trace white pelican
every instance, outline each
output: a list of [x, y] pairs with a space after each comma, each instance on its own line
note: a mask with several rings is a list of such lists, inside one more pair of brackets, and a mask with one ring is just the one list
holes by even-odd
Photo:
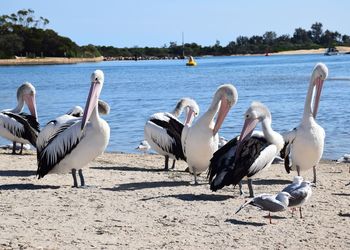
[[[36, 92], [34, 87], [31, 83], [26, 82], [19, 87], [17, 91], [17, 105], [14, 109], [10, 109], [4, 110], [0, 112], [0, 136], [1, 136], [13, 142], [12, 154], [16, 154], [16, 142], [21, 144], [21, 149], [19, 153], [21, 154], [23, 149], [23, 144], [32, 144], [35, 148], [36, 144], [37, 135], [39, 131], [39, 124], [37, 120], [37, 115], [35, 97]], [[26, 103], [31, 114], [31, 115], [22, 112], [24, 107], [25, 102]]]
[[[235, 105], [238, 99], [238, 94], [236, 88], [230, 84], [226, 84], [220, 86], [215, 93], [211, 104], [207, 111], [190, 127], [186, 125], [183, 131], [181, 139], [184, 153], [187, 157], [187, 161], [190, 173], [193, 173], [194, 177], [194, 184], [198, 184], [196, 176], [201, 173], [207, 170], [214, 152], [218, 149], [218, 145], [219, 139], [218, 132], [227, 114], [232, 106]], [[218, 113], [215, 124], [214, 121], [214, 117], [216, 113]]]
[[[284, 139], [286, 144], [284, 148], [281, 152], [281, 157], [285, 159], [285, 166], [288, 173], [292, 170], [297, 170], [298, 175], [300, 175], [300, 171], [304, 171], [313, 168], [314, 178], [313, 182], [316, 183], [316, 167], [322, 156], [324, 147], [325, 131], [321, 126], [317, 124], [316, 119], [323, 84], [328, 75], [328, 69], [324, 63], [317, 63], [313, 70], [304, 107], [304, 112], [302, 120], [299, 126], [291, 131], [283, 134]], [[289, 166], [289, 152], [291, 157], [292, 166]]]
[[144, 137], [151, 147], [154, 150], [161, 155], [165, 155], [165, 170], [168, 170], [168, 162], [169, 158], [174, 159], [172, 167], [173, 169], [175, 166], [175, 161], [180, 159], [186, 161], [186, 157], [183, 152], [182, 147], [181, 140], [181, 136], [184, 126], [177, 118], [182, 112], [185, 107], [187, 110], [185, 125], [191, 125], [193, 118], [199, 114], [199, 108], [197, 104], [193, 99], [187, 98], [180, 99], [172, 113], [165, 112], [161, 113], [157, 113], [151, 116], [146, 123], [144, 129]]
[[[56, 119], [50, 121], [46, 124], [44, 128], [43, 127], [38, 135], [36, 145], [37, 143], [37, 152], [41, 152], [43, 149], [47, 144], [53, 135], [55, 135], [57, 132], [62, 126], [63, 125], [67, 123], [72, 123], [81, 121], [81, 117], [83, 116], [84, 110], [79, 106], [75, 106], [72, 108], [65, 114], [56, 118]], [[99, 114], [105, 115], [109, 113], [110, 108], [108, 104], [102, 100], [98, 100], [98, 110]]]
[[72, 172], [74, 183], [74, 187], [78, 186], [76, 178], [76, 170], [78, 169], [82, 187], [85, 184], [82, 172], [82, 168], [98, 156], [103, 153], [108, 143], [110, 134], [110, 128], [106, 121], [99, 117], [98, 106], [98, 100], [104, 81], [104, 73], [100, 70], [96, 70], [91, 77], [91, 87], [82, 118], [74, 118], [63, 123], [56, 133], [51, 136], [46, 146], [38, 151], [38, 168], [37, 173], [40, 179], [49, 173], [63, 173]]
[[250, 200], [244, 203], [235, 213], [236, 214], [248, 205], [256, 206], [262, 210], [270, 211], [269, 212], [269, 216], [270, 224], [272, 223], [271, 219], [270, 212], [278, 212], [286, 210], [289, 204], [289, 200], [291, 196], [289, 193], [285, 192], [280, 192], [276, 195], [262, 194], [257, 196]]
[[[227, 185], [235, 185], [239, 184], [240, 188], [240, 194], [243, 195], [241, 181], [244, 177], [248, 177], [248, 184], [250, 195], [250, 197], [254, 197], [254, 193], [251, 178], [261, 170], [270, 166], [275, 157], [283, 147], [284, 143], [283, 137], [278, 133], [273, 130], [271, 126], [272, 120], [271, 114], [267, 107], [261, 103], [257, 102], [253, 102], [246, 112], [245, 115], [245, 122], [240, 136], [233, 139], [215, 153], [211, 161], [208, 173], [211, 190], [215, 191]], [[262, 132], [257, 132], [252, 135], [252, 133], [258, 122], [262, 122]]]

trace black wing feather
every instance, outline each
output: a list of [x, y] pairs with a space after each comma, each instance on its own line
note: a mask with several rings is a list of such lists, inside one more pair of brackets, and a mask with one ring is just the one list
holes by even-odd
[[49, 151], [45, 150], [45, 148], [49, 147], [51, 143], [53, 143], [58, 136], [76, 123], [74, 120], [73, 122], [69, 122], [61, 126], [56, 133], [51, 136], [47, 144], [43, 150], [37, 152], [38, 165], [37, 174], [39, 179], [43, 177], [53, 169], [56, 165], [60, 163], [62, 159], [64, 159], [66, 155], [70, 154], [72, 150], [76, 147], [83, 138], [84, 134], [82, 136], [74, 137], [76, 138], [70, 137], [68, 141], [63, 141], [62, 146], [63, 144], [63, 150], [61, 151], [56, 152], [56, 157], [54, 158], [51, 156]]
[[[178, 161], [180, 159], [186, 161], [186, 158], [183, 152], [182, 148], [181, 137], [184, 126], [183, 124], [176, 119], [174, 119], [171, 115], [167, 114], [165, 116], [170, 119], [168, 120], [170, 121], [166, 121], [158, 119], [152, 118], [154, 119], [150, 119], [150, 121], [161, 127], [165, 129], [168, 135], [174, 139], [174, 140], [170, 148], [171, 153], [175, 156]], [[163, 148], [162, 145], [158, 144], [157, 145], [165, 151], [167, 151], [167, 149]], [[152, 140], [156, 143], [157, 143], [156, 140]]]
[[36, 142], [39, 131], [39, 124], [34, 116], [28, 115], [30, 114], [22, 113], [18, 114], [10, 112], [4, 112], [2, 113], [14, 119], [23, 125], [24, 129], [23, 131], [15, 130], [8, 128], [7, 129], [16, 136], [28, 140], [35, 148], [36, 146]]
[[[215, 153], [211, 161], [209, 173], [210, 186], [211, 190], [215, 191], [229, 185], [237, 185], [245, 176], [249, 177], [253, 176], [257, 172], [249, 169], [255, 161], [259, 156], [261, 151], [270, 145], [266, 140], [266, 139], [260, 136], [253, 136], [247, 140], [243, 142], [242, 148], [238, 157], [236, 157], [236, 149], [237, 145], [238, 137], [235, 138]], [[235, 151], [228, 157], [225, 157], [225, 155], [230, 149]]]

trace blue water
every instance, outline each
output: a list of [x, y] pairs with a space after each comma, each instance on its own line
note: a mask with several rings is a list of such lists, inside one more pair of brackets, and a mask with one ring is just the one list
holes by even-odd
[[[289, 130], [298, 125], [302, 116], [305, 98], [312, 69], [317, 62], [325, 62], [329, 69], [329, 78], [343, 78], [339, 81], [329, 80], [325, 82], [318, 115], [318, 122], [326, 130], [326, 140], [324, 158], [329, 159], [335, 159], [346, 153], [350, 153], [350, 116], [348, 112], [350, 103], [349, 97], [350, 89], [350, 55], [336, 56], [327, 57], [322, 55], [296, 55], [290, 56], [209, 57], [197, 59], [198, 67], [186, 67], [184, 60], [162, 61], [121, 61], [65, 65], [25, 66], [10, 66], [0, 67], [1, 84], [0, 97], [0, 109], [11, 108], [16, 105], [16, 89], [23, 81], [29, 81], [36, 87], [39, 121], [43, 125], [48, 121], [64, 113], [74, 105], [84, 106], [90, 85], [90, 74], [96, 69], [102, 69], [105, 74], [105, 84], [100, 97], [111, 105], [111, 113], [103, 118], [107, 120], [111, 128], [111, 137], [107, 151], [135, 152], [134, 149], [143, 138], [143, 129], [145, 122], [150, 115], [156, 112], [172, 110], [178, 99], [186, 96], [194, 98], [198, 102], [202, 114], [207, 109], [218, 86], [224, 83], [231, 83], [235, 85], [239, 94], [239, 100], [236, 106], [232, 108], [219, 133], [229, 139], [236, 135], [240, 132], [243, 122], [243, 114], [251, 102], [255, 100], [265, 103], [272, 112], [273, 124], [274, 129], [280, 132]], [[0, 140], [1, 145], [6, 141]]]

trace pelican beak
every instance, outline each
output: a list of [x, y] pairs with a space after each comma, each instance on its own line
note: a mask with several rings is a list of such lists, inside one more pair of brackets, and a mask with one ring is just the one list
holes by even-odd
[[97, 104], [98, 98], [101, 91], [101, 84], [97, 81], [93, 81], [91, 84], [91, 85], [88, 97], [86, 103], [82, 120], [81, 130], [83, 130], [92, 113], [92, 112]]
[[26, 103], [31, 114], [33, 116], [37, 119], [36, 103], [35, 99], [35, 95], [33, 94], [26, 94], [23, 96], [25, 103]]
[[218, 114], [213, 131], [213, 135], [215, 136], [220, 128], [231, 107], [226, 99], [227, 98], [222, 97], [220, 107]]
[[192, 108], [188, 107], [186, 108], [188, 108], [187, 113], [186, 119], [184, 124], [185, 126], [187, 125], [191, 125], [193, 121], [195, 114], [194, 110]]
[[323, 86], [324, 80], [323, 80], [319, 77], [314, 81], [316, 81], [315, 85], [316, 89], [316, 93], [314, 103], [313, 112], [313, 116], [315, 120], [317, 115], [319, 103], [320, 102], [320, 98]]
[[258, 119], [254, 118], [249, 118], [245, 119], [245, 122], [240, 135], [239, 142], [241, 142], [246, 138], [248, 137], [249, 138], [253, 132], [256, 126], [259, 121]]

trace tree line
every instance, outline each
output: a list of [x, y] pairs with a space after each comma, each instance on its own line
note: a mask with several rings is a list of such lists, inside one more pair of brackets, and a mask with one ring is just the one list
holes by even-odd
[[16, 56], [35, 57], [92, 57], [101, 56], [117, 58], [180, 58], [184, 55], [200, 56], [209, 55], [219, 56], [224, 55], [251, 54], [259, 54], [301, 49], [315, 49], [325, 47], [346, 46], [350, 46], [350, 36], [341, 34], [337, 31], [323, 30], [323, 25], [319, 21], [311, 25], [310, 30], [306, 30], [302, 28], [296, 28], [292, 36], [287, 34], [279, 36], [273, 31], [267, 31], [262, 36], [256, 35], [250, 37], [244, 36], [238, 36], [235, 41], [229, 42], [226, 46], [222, 46], [218, 39], [213, 46], [202, 46], [196, 43], [177, 44], [176, 42], [171, 42], [167, 45], [160, 47], [143, 47], [119, 48], [111, 46], [95, 46], [91, 44], [84, 46], [79, 46], [69, 38], [58, 35], [54, 30], [45, 28], [49, 23], [48, 19], [43, 17], [35, 18], [33, 9], [24, 9], [12, 14], [0, 16], [0, 58], [12, 58]]

